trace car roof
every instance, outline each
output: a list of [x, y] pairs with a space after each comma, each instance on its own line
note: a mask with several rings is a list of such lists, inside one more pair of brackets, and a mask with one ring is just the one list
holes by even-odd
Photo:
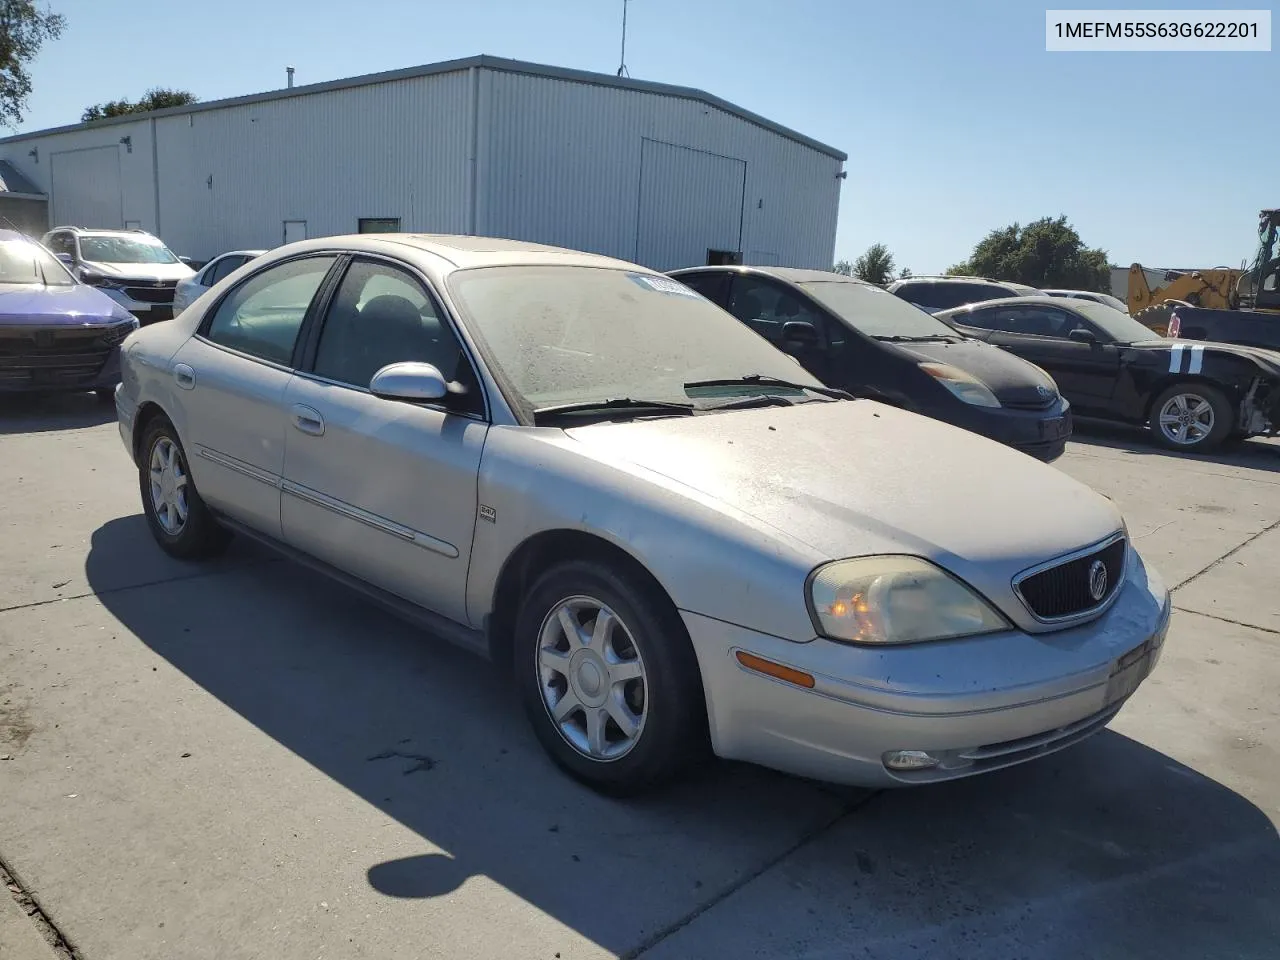
[[[1046, 296], [1016, 296], [1015, 297], [995, 298], [962, 305], [956, 307], [938, 311], [933, 316], [956, 315], [976, 309], [985, 308], [993, 306], [1008, 306], [1027, 305], [1041, 307], [1046, 307]], [[1058, 301], [1052, 305], [1063, 309], [1076, 310], [1075, 304], [1070, 303], [1070, 298], [1054, 298]]]
[[[465, 235], [402, 234], [380, 233], [332, 236], [301, 241], [288, 245], [288, 249], [300, 251], [342, 249], [386, 253], [406, 247], [429, 253], [457, 269], [487, 266], [536, 265], [576, 266], [651, 272], [633, 263], [605, 256], [523, 241]], [[284, 248], [276, 248], [270, 253], [275, 253]]]
[[770, 276], [791, 283], [820, 282], [844, 282], [868, 286], [873, 286], [857, 278], [824, 270], [780, 267], [765, 265], [711, 265], [678, 269], [669, 272], [670, 276], [676, 277], [696, 273], [728, 273]]

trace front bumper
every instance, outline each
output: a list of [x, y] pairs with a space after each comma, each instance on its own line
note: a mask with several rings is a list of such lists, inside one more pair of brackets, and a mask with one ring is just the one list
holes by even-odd
[[962, 409], [957, 410], [951, 405], [945, 413], [938, 412], [934, 416], [1018, 450], [1048, 463], [1062, 455], [1073, 428], [1071, 405], [1061, 396], [1053, 405], [1043, 409], [1033, 410], [1008, 407], [986, 408], [961, 404]]
[[167, 289], [168, 299], [157, 302], [152, 302], [135, 299], [128, 294], [126, 289], [101, 287], [101, 291], [136, 317], [142, 325], [172, 319], [174, 312], [172, 297], [173, 289]]
[[[718, 755], [825, 781], [876, 787], [899, 786], [960, 778], [1012, 765], [1062, 749], [1100, 730], [1120, 708], [1158, 661], [1169, 623], [1170, 599], [1163, 582], [1132, 551], [1125, 585], [1114, 605], [1099, 619], [1071, 629], [1036, 636], [1015, 631], [961, 640], [891, 647], [859, 647], [818, 639], [799, 644], [682, 610], [700, 664], [714, 749]], [[808, 689], [746, 669], [735, 656], [739, 650], [811, 675], [816, 683]], [[937, 767], [909, 772], [891, 771], [883, 762], [887, 752], [924, 751], [939, 759]]]

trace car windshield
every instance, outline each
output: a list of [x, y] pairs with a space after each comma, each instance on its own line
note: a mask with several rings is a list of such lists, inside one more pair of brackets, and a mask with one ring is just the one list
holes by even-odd
[[909, 302], [878, 287], [866, 284], [838, 280], [830, 281], [800, 281], [799, 286], [858, 332], [870, 337], [903, 337], [907, 338], [958, 337], [955, 330]]
[[0, 240], [0, 284], [46, 285], [69, 286], [76, 282], [61, 263], [41, 246], [28, 240]]
[[[729, 314], [676, 280], [652, 274], [597, 267], [540, 265], [473, 268], [455, 272], [447, 283], [469, 327], [498, 368], [500, 378], [530, 409], [622, 398], [688, 403], [698, 399], [764, 393], [789, 393], [799, 399], [809, 394], [762, 383], [752, 384], [749, 377], [771, 378], [814, 387], [822, 386], [797, 363]], [[746, 379], [747, 383], [685, 386], [700, 381]]]
[[94, 262], [130, 264], [172, 264], [180, 261], [160, 241], [118, 236], [81, 236], [80, 241], [81, 256], [85, 261]]
[[1148, 340], [1159, 339], [1159, 335], [1127, 314], [1101, 303], [1083, 299], [1075, 299], [1071, 307], [1086, 317], [1117, 342], [1126, 343]]

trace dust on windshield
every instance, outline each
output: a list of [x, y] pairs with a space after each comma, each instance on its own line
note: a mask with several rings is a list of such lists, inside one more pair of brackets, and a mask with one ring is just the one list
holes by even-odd
[[867, 284], [840, 280], [801, 281], [798, 285], [851, 327], [868, 337], [959, 337], [957, 331], [901, 298], [881, 288]]
[[[541, 265], [474, 268], [452, 274], [448, 284], [471, 330], [500, 369], [503, 379], [531, 407], [626, 397], [689, 403], [691, 395], [684, 385], [693, 381], [742, 378], [757, 375], [818, 387], [822, 385], [793, 360], [724, 311], [676, 280], [652, 274], [598, 267]], [[727, 386], [721, 394], [738, 392]], [[698, 388], [697, 396], [710, 395]]]
[[170, 264], [180, 262], [162, 243], [145, 241], [133, 238], [108, 236], [81, 236], [80, 241], [81, 257], [86, 261], [93, 262], [131, 264]]

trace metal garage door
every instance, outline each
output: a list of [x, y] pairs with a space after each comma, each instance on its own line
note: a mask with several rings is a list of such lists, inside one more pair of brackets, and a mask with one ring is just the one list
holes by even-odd
[[55, 153], [51, 155], [51, 220], [53, 226], [74, 225], [96, 228], [123, 228], [121, 177], [119, 147], [112, 145], [102, 147]]
[[706, 264], [708, 250], [741, 251], [746, 161], [644, 138], [641, 144], [641, 166], [636, 261], [653, 269], [665, 270]]

